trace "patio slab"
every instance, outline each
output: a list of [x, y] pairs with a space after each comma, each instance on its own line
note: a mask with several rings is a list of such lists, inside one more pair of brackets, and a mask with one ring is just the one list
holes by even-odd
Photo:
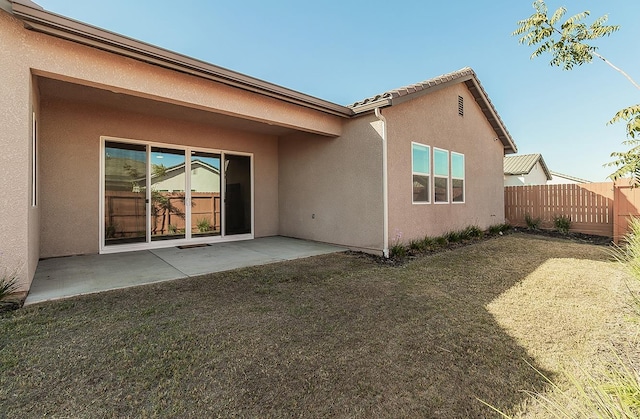
[[136, 286], [216, 272], [343, 251], [348, 250], [342, 247], [290, 238], [276, 236], [244, 241], [219, 243], [206, 246], [180, 249], [176, 247], [111, 254], [74, 256], [48, 259], [39, 262], [25, 305], [114, 289]]

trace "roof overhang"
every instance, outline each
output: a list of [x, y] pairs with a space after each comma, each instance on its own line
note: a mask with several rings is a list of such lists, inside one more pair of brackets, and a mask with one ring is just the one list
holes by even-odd
[[210, 80], [230, 86], [263, 95], [325, 113], [347, 118], [354, 117], [375, 109], [395, 105], [458, 83], [464, 82], [503, 145], [505, 154], [517, 153], [517, 147], [473, 70], [466, 68], [420, 83], [370, 98], [347, 107], [327, 101], [183, 55], [105, 30], [50, 12], [29, 0], [0, 0], [0, 7], [22, 20], [26, 28], [39, 32], [176, 71]]
[[22, 20], [28, 29], [89, 46], [184, 73], [189, 74], [298, 105], [342, 117], [349, 117], [354, 114], [350, 108], [327, 101], [270, 83], [196, 59], [139, 41], [62, 16], [45, 10], [33, 2], [26, 0], [15, 0], [9, 5], [6, 0], [0, 0], [0, 7]]
[[499, 140], [503, 143], [505, 154], [512, 154], [517, 152], [517, 147], [511, 136], [484, 89], [477, 78], [474, 76], [464, 81], [464, 82], [467, 87], [480, 107], [487, 120], [494, 130]]
[[503, 145], [505, 154], [517, 153], [517, 148], [511, 136], [473, 70], [468, 67], [455, 72], [446, 74], [426, 81], [384, 93], [355, 103], [351, 107], [356, 114], [366, 113], [378, 108], [396, 105], [451, 86], [460, 83], [464, 83], [472, 95], [499, 139]]

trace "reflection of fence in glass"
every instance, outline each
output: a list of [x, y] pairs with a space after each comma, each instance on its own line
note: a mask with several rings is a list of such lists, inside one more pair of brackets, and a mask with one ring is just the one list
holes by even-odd
[[[143, 193], [124, 191], [105, 191], [105, 236], [107, 241], [115, 242], [126, 241], [125, 239], [140, 237], [146, 237], [146, 218], [145, 197]], [[193, 235], [215, 235], [220, 234], [221, 227], [220, 196], [219, 192], [192, 192], [191, 223]], [[184, 215], [179, 214], [185, 214], [184, 194], [161, 192], [162, 196], [168, 200], [175, 211], [168, 211], [164, 214], [160, 213], [152, 220], [152, 228], [155, 235], [161, 235], [184, 234], [186, 226]]]
[[[105, 236], [107, 244], [120, 242], [145, 241], [146, 235], [146, 219], [145, 196], [143, 193], [127, 191], [113, 191], [109, 190], [105, 192]], [[141, 240], [134, 240], [137, 238]]]
[[191, 199], [192, 203], [191, 210], [191, 227], [192, 235], [219, 235], [221, 231], [221, 217], [220, 196], [220, 192], [191, 192]]

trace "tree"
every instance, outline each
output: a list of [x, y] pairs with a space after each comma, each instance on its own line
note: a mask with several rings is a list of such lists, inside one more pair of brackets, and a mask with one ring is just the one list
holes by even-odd
[[[621, 74], [640, 91], [640, 86], [625, 72], [613, 64], [598, 52], [598, 48], [590, 43], [599, 38], [607, 37], [620, 29], [618, 25], [605, 25], [608, 19], [607, 14], [596, 19], [589, 25], [583, 22], [590, 16], [590, 11], [585, 11], [572, 16], [560, 23], [567, 12], [566, 8], [560, 7], [549, 18], [547, 6], [543, 0], [536, 0], [533, 4], [535, 11], [529, 18], [519, 21], [518, 27], [511, 35], [520, 36], [519, 43], [537, 47], [531, 56], [532, 59], [549, 52], [552, 56], [550, 64], [568, 70], [586, 63], [591, 63], [595, 57], [603, 61], [613, 69]], [[621, 109], [608, 123], [610, 124], [622, 121], [626, 122], [627, 140], [622, 143], [631, 147], [628, 151], [611, 153], [615, 160], [605, 165], [617, 167], [616, 171], [609, 176], [613, 181], [625, 176], [631, 176], [632, 185], [636, 186], [640, 185], [640, 104]]]

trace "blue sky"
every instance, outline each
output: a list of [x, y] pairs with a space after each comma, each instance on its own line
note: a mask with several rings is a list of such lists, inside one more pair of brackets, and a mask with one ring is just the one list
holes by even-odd
[[[291, 0], [256, 1], [184, 0], [179, 2], [162, 0], [113, 0], [100, 2], [73, 0], [35, 0], [47, 10], [292, 89], [340, 104], [348, 104], [384, 91], [414, 83], [468, 66], [474, 69], [518, 146], [520, 154], [541, 152], [550, 170], [601, 182], [614, 170], [603, 167], [612, 151], [623, 151], [624, 125], [606, 126], [607, 121], [620, 109], [640, 102], [640, 91], [601, 61], [567, 71], [549, 66], [549, 56], [530, 60], [531, 48], [518, 44], [517, 38], [511, 36], [517, 21], [533, 13], [532, 0], [430, 1], [329, 0], [314, 2]], [[590, 9], [593, 17], [608, 14], [610, 24], [621, 24], [621, 30], [610, 38], [599, 41], [600, 53], [640, 82], [640, 56], [638, 52], [640, 1], [634, 0], [548, 0], [549, 10], [565, 5], [571, 14]]]

